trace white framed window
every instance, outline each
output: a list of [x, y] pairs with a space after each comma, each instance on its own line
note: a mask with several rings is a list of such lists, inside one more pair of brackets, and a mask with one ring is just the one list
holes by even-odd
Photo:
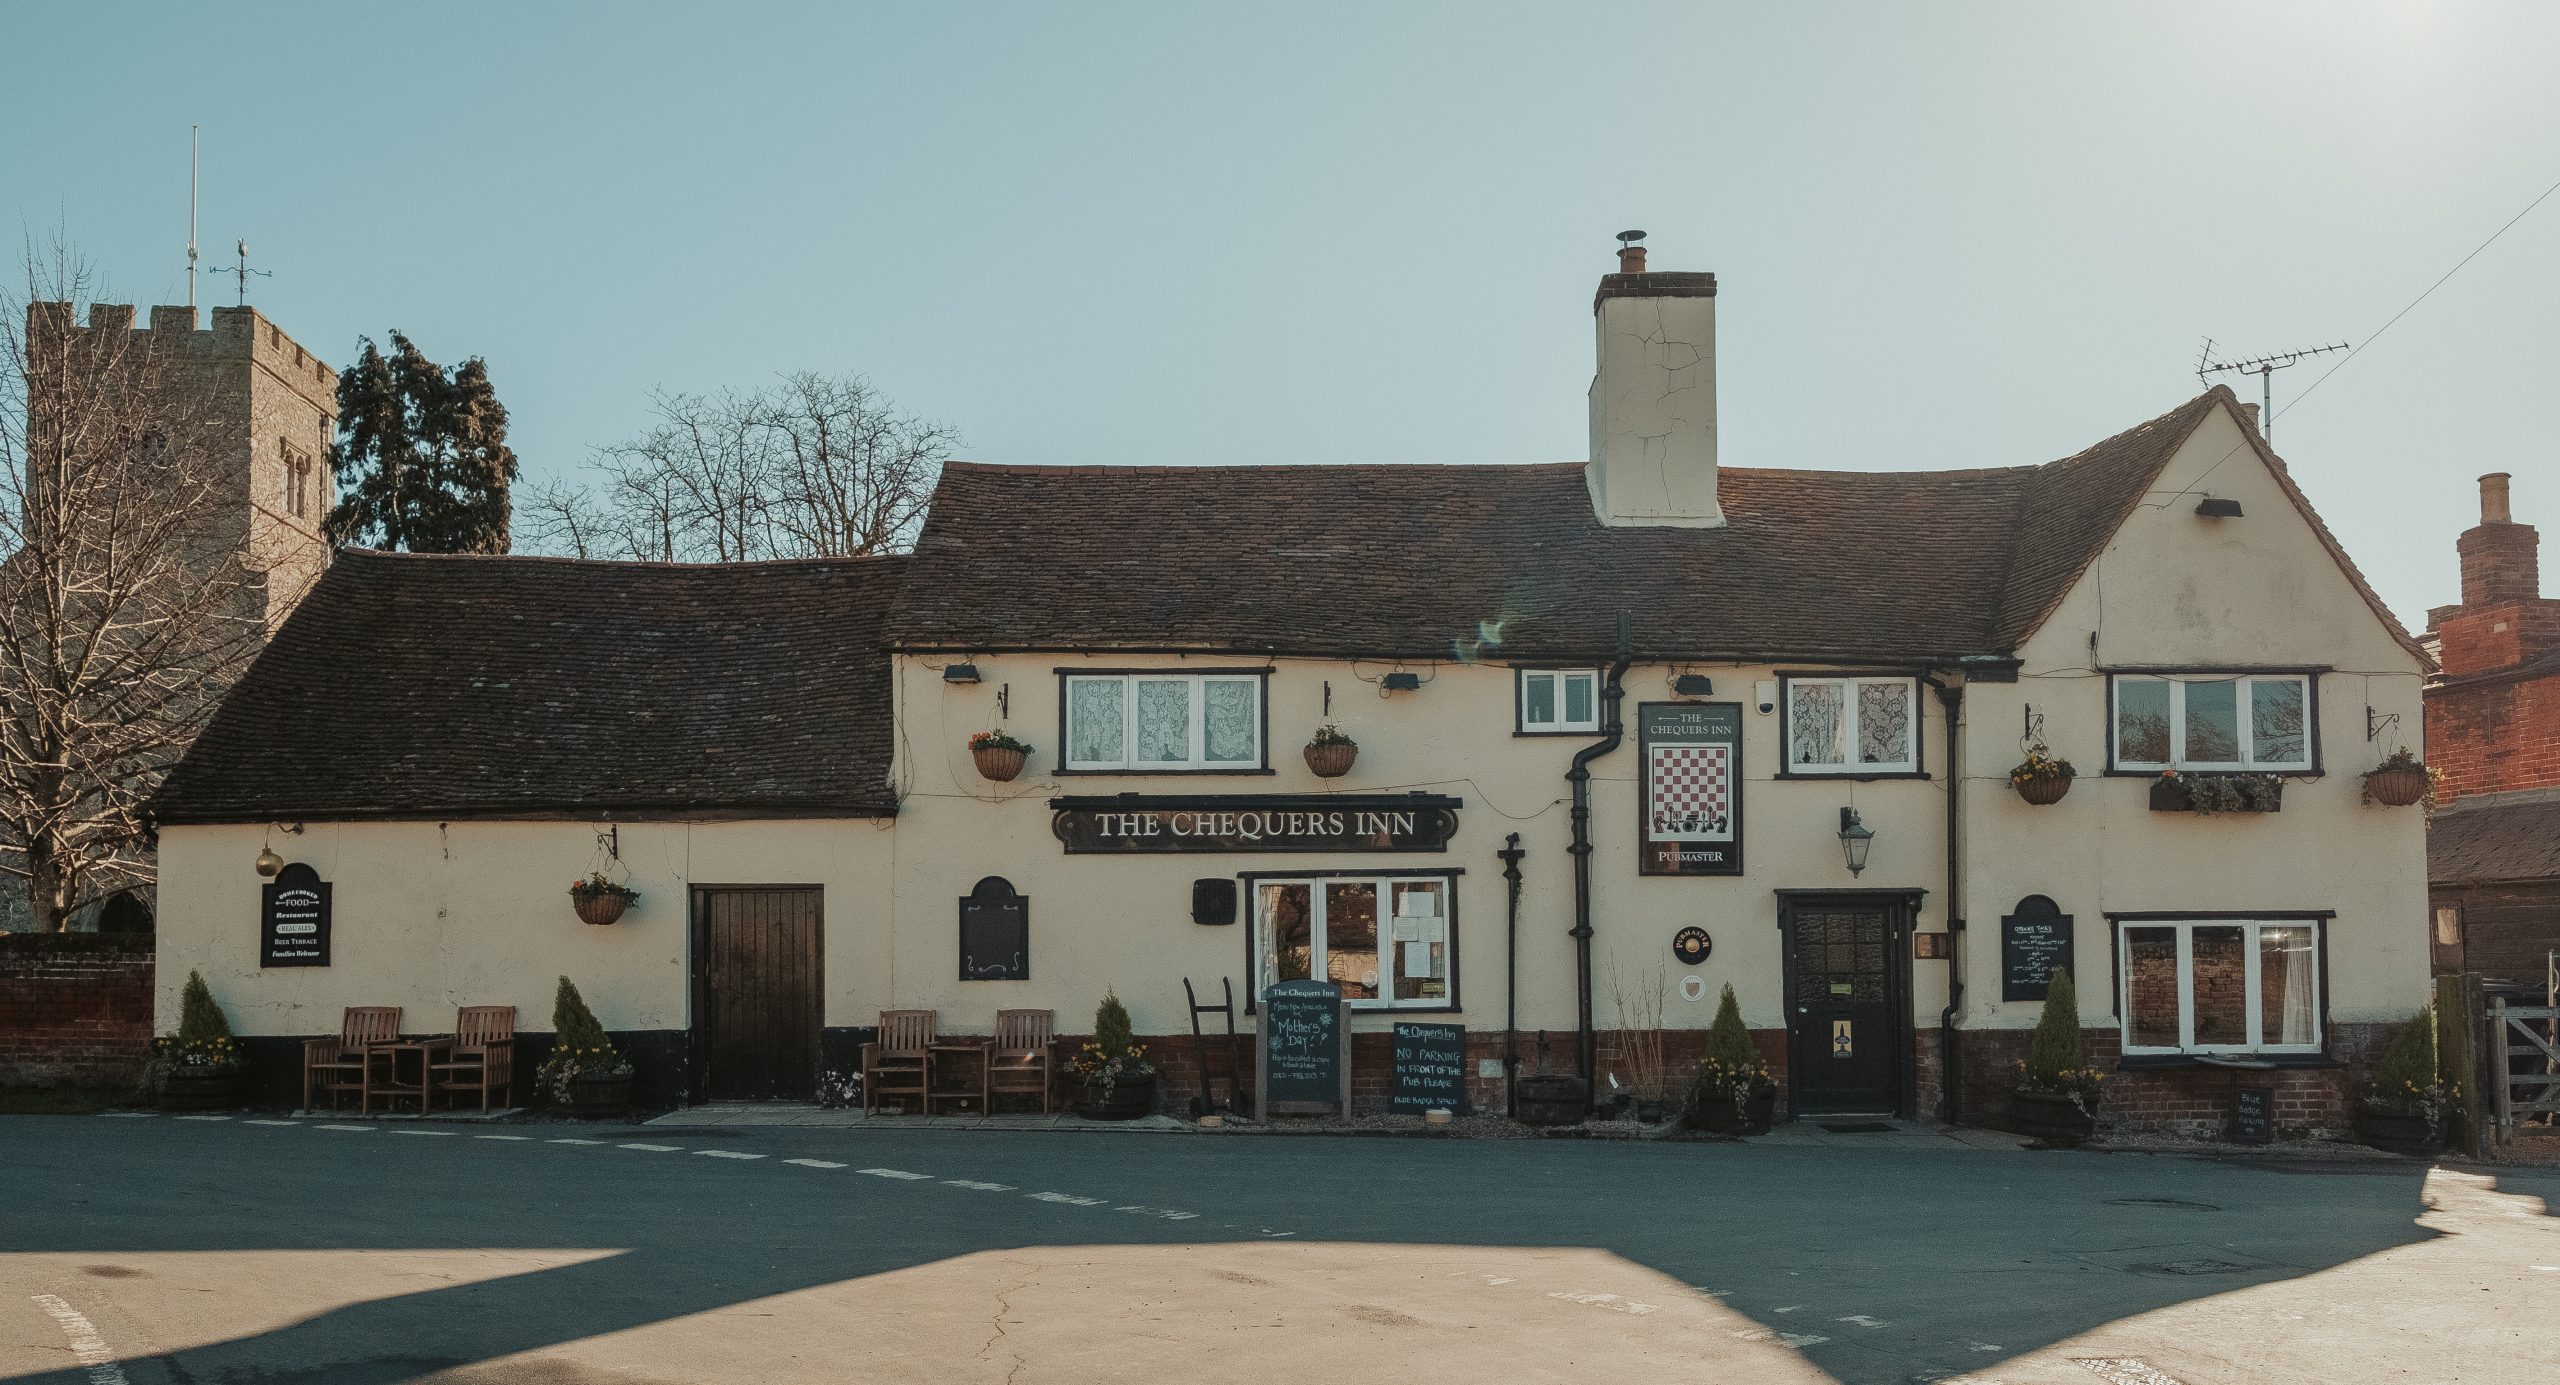
[[2122, 978], [2122, 1048], [2127, 1055], [2216, 1052], [2315, 1053], [2321, 1048], [2320, 948], [2322, 924], [2313, 920], [2232, 919], [2166, 922], [2126, 920], [2119, 924], [2119, 974]]
[[2114, 767], [2137, 770], [2309, 771], [2315, 764], [2313, 681], [2308, 674], [2197, 675], [2114, 675], [2111, 679]]
[[1918, 773], [1919, 761], [1916, 679], [1906, 676], [1785, 679], [1785, 768], [1789, 773], [1862, 775]]
[[1062, 674], [1062, 745], [1066, 770], [1180, 772], [1261, 770], [1264, 766], [1263, 674], [1142, 673]]
[[1542, 669], [1524, 668], [1517, 670], [1517, 731], [1524, 734], [1597, 733], [1599, 726], [1599, 672], [1591, 669]]
[[1260, 980], [1256, 993], [1277, 981], [1312, 979], [1338, 983], [1347, 1001], [1363, 1008], [1447, 1008], [1453, 1003], [1456, 954], [1453, 875], [1328, 875], [1297, 879], [1257, 878], [1252, 881], [1254, 944]]

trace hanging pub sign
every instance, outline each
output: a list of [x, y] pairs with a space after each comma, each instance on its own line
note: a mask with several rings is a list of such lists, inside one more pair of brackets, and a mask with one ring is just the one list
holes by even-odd
[[1358, 852], [1444, 852], [1455, 831], [1460, 798], [1415, 793], [1394, 795], [1283, 794], [1265, 795], [1118, 795], [1052, 798], [1053, 830], [1067, 854]]
[[331, 883], [321, 881], [313, 867], [299, 862], [284, 865], [272, 881], [261, 887], [260, 936], [260, 967], [325, 967], [330, 965]]
[[959, 899], [960, 980], [1028, 980], [1028, 901], [1003, 878], [990, 876], [980, 880], [969, 895]]
[[1737, 703], [1647, 703], [1639, 705], [1640, 813], [1639, 873], [1646, 875], [1742, 875], [1741, 824], [1741, 705]]
[[2056, 902], [2043, 895], [2031, 895], [2020, 900], [2014, 912], [2001, 918], [2002, 1000], [2007, 1001], [2040, 1001], [2046, 998], [2054, 971], [2072, 971], [2074, 960], [2073, 916], [2061, 912]]

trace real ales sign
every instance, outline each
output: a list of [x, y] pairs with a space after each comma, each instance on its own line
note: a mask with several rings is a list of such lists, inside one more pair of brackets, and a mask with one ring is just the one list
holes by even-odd
[[330, 965], [331, 884], [321, 880], [311, 866], [298, 862], [285, 865], [272, 882], [261, 887], [260, 967], [324, 967]]
[[1639, 872], [1646, 875], [1742, 875], [1741, 802], [1741, 705], [1737, 703], [1644, 703], [1638, 707], [1638, 736], [1641, 761]]

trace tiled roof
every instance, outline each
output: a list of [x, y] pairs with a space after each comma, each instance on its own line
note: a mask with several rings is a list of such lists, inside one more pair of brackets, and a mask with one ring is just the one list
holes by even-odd
[[157, 796], [154, 815], [163, 823], [361, 816], [585, 815], [718, 809], [825, 816], [891, 813], [889, 671], [879, 632], [906, 560], [875, 558], [699, 566], [342, 552], [253, 666]]
[[2427, 832], [2431, 883], [2442, 885], [2534, 880], [2560, 880], [2560, 790], [2530, 790], [2459, 801], [2434, 817]]
[[1588, 659], [1614, 648], [1617, 611], [1630, 611], [1638, 656], [1909, 661], [2007, 653], [2050, 612], [2195, 427], [2231, 395], [2220, 389], [2052, 466], [1909, 473], [1721, 469], [1718, 493], [1729, 522], [1721, 529], [1602, 526], [1592, 514], [1582, 466], [1352, 466], [1051, 468], [955, 464], [946, 468], [890, 636], [904, 648], [1190, 649], [1419, 658]]

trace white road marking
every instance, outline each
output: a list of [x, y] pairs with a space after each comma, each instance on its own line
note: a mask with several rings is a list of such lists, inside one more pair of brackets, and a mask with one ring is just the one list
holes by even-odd
[[656, 1152], [679, 1152], [684, 1147], [669, 1145], [633, 1142], [618, 1144], [619, 1148]]
[[338, 1131], [364, 1133], [374, 1133], [378, 1127], [367, 1125], [339, 1124], [320, 1124], [312, 1128], [320, 1130]]
[[39, 1294], [31, 1297], [44, 1312], [55, 1319], [68, 1338], [73, 1356], [86, 1368], [90, 1385], [130, 1385], [129, 1380], [91, 1322], [63, 1299], [49, 1294]]
[[1082, 1206], [1093, 1206], [1104, 1205], [1108, 1200], [1097, 1198], [1085, 1198], [1053, 1191], [1046, 1191], [1025, 1195], [1029, 1199], [1062, 1204]]
[[504, 1134], [496, 1134], [494, 1135], [478, 1135], [473, 1138], [484, 1140], [509, 1141], [525, 1142], [536, 1138], [527, 1136]]
[[917, 1181], [931, 1180], [932, 1175], [893, 1169], [876, 1167], [857, 1170], [857, 1172], [867, 1175], [900, 1180]]
[[457, 1132], [438, 1130], [406, 1129], [393, 1129], [385, 1132], [394, 1135], [420, 1137], [455, 1137]]
[[1825, 1336], [1810, 1334], [1779, 1332], [1776, 1339], [1786, 1346], [1798, 1349], [1821, 1344], [1831, 1339]]
[[1879, 1329], [1889, 1325], [1885, 1322], [1860, 1313], [1836, 1317], [1833, 1321], [1851, 1323], [1866, 1329]]
[[848, 1166], [839, 1162], [805, 1158], [791, 1158], [783, 1161], [788, 1164], [821, 1169], [840, 1169]]
[[292, 1120], [270, 1119], [256, 1119], [244, 1119], [241, 1123], [248, 1125], [283, 1127], [292, 1127], [299, 1126], [301, 1122]]
[[1647, 1314], [1658, 1310], [1656, 1305], [1628, 1299], [1614, 1293], [1550, 1292], [1547, 1297], [1633, 1314]]
[[2560, 1265], [2535, 1265], [2530, 1267], [2536, 1271], [2550, 1273], [2560, 1273]]
[[975, 1190], [1000, 1192], [1015, 1190], [1015, 1185], [1006, 1185], [998, 1183], [960, 1179], [945, 1179], [940, 1181], [945, 1185]]
[[1791, 1306], [1777, 1307], [1771, 1311], [1778, 1313], [1790, 1313], [1799, 1311], [1808, 1305], [1792, 1305]]
[[216, 1114], [192, 1114], [177, 1116], [173, 1119], [193, 1121], [227, 1121], [232, 1119], [230, 1115]]
[[100, 1113], [103, 1118], [148, 1119], [157, 1118], [158, 1112], [112, 1112]]
[[2184, 1385], [2181, 1381], [2144, 1361], [2134, 1358], [2073, 1358], [2076, 1362], [2111, 1385]]
[[2006, 1349], [1998, 1344], [1991, 1344], [1972, 1341], [1968, 1344], [1972, 1351], [1985, 1353], [1998, 1352]]
[[1180, 1220], [1195, 1219], [1199, 1214], [1139, 1205], [1122, 1205], [1114, 1207], [1115, 1211], [1160, 1217], [1169, 1220]]
[[713, 1149], [695, 1150], [696, 1155], [739, 1160], [758, 1160], [768, 1157], [764, 1154]]
[[571, 1137], [550, 1138], [546, 1142], [557, 1144], [591, 1146], [601, 1145], [607, 1142], [599, 1140]]

